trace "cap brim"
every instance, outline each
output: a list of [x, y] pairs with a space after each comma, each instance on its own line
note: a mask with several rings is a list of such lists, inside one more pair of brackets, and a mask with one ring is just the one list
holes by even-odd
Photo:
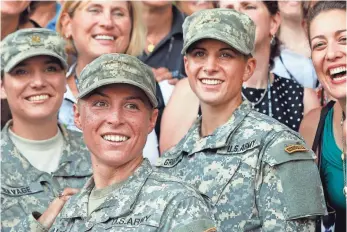
[[122, 78], [107, 78], [109, 79], [104, 79], [97, 82], [96, 82], [87, 88], [82, 92], [81, 91], [77, 97], [79, 99], [80, 99], [86, 96], [96, 89], [107, 85], [116, 84], [127, 84], [140, 88], [145, 93], [153, 107], [155, 108], [158, 106], [158, 102], [155, 96], [146, 88], [145, 88], [140, 84], [134, 81], [128, 79]]
[[29, 58], [37, 56], [51, 56], [56, 58], [60, 60], [65, 70], [66, 69], [67, 71], [68, 65], [65, 59], [62, 57], [51, 51], [47, 49], [36, 49], [34, 50], [26, 50], [25, 52], [21, 52], [18, 54], [13, 58], [11, 60], [5, 67], [4, 70], [6, 73], [10, 71], [17, 65], [21, 62]]
[[229, 45], [233, 48], [235, 49], [242, 54], [247, 55], [251, 55], [251, 53], [246, 53], [240, 44], [236, 42], [236, 41], [240, 40], [235, 37], [234, 38], [235, 43], [231, 43], [230, 40], [226, 39], [227, 38], [233, 37], [232, 35], [228, 34], [226, 34], [214, 28], [213, 33], [208, 33], [207, 35], [206, 31], [201, 31], [203, 32], [198, 33], [186, 44], [184, 46], [181, 52], [182, 55], [184, 55], [190, 46], [196, 42], [205, 39], [213, 39], [218, 40], [225, 43]]

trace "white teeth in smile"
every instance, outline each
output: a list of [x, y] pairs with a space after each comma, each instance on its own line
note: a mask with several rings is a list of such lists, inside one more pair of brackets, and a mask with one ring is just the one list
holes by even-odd
[[217, 85], [222, 83], [222, 81], [214, 79], [203, 79], [200, 81], [204, 84], [211, 85]]
[[342, 80], [346, 78], [346, 75], [342, 75], [344, 76], [338, 77], [333, 78], [334, 81], [338, 81]]
[[129, 139], [129, 137], [117, 135], [107, 135], [103, 136], [103, 140], [104, 139], [108, 141], [119, 142], [123, 142]]
[[95, 39], [102, 40], [114, 40], [114, 37], [113, 36], [103, 35], [99, 35], [95, 36]]
[[44, 100], [49, 98], [49, 96], [47, 95], [38, 95], [36, 96], [32, 96], [27, 99], [30, 101], [39, 101]]
[[330, 75], [334, 75], [339, 73], [344, 72], [346, 71], [346, 67], [337, 67], [339, 68], [334, 68], [329, 70], [330, 74]]

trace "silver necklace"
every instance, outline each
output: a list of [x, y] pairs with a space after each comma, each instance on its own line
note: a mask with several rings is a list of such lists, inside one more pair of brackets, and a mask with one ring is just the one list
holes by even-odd
[[250, 101], [244, 94], [241, 90], [241, 93], [243, 98], [247, 100], [247, 101], [251, 103], [251, 106], [253, 110], [257, 104], [258, 105], [264, 98], [267, 92], [270, 94], [268, 94], [269, 98], [269, 105], [268, 103], [269, 109], [269, 114], [271, 118], [272, 116], [272, 107], [271, 100], [270, 83], [270, 73], [269, 71], [267, 85], [267, 89], [265, 89], [264, 93], [263, 93], [258, 101], [254, 102]]

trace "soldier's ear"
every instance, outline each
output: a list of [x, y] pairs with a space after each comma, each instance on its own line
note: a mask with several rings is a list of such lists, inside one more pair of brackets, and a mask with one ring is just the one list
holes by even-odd
[[6, 99], [7, 97], [7, 95], [4, 87], [3, 78], [2, 78], [0, 83], [1, 85], [1, 99]]
[[247, 59], [245, 68], [243, 78], [243, 82], [247, 81], [253, 74], [256, 66], [256, 59], [252, 57], [251, 57]]
[[81, 104], [80, 100], [77, 102], [78, 103], [73, 105], [74, 117], [74, 122], [77, 128], [81, 130], [82, 130], [81, 118], [80, 111], [80, 104]]
[[148, 134], [150, 134], [154, 128], [155, 127], [159, 112], [159, 110], [157, 109], [153, 109], [152, 111], [151, 109], [150, 118], [150, 122], [148, 130]]

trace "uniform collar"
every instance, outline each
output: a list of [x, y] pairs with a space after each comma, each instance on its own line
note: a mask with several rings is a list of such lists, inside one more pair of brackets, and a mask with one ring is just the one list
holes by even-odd
[[183, 142], [182, 146], [184, 151], [189, 155], [207, 149], [215, 149], [220, 148], [226, 146], [228, 141], [230, 137], [236, 129], [240, 126], [242, 122], [245, 118], [251, 111], [250, 104], [245, 100], [233, 113], [229, 120], [224, 124], [217, 128], [215, 130], [211, 135], [201, 138], [200, 135], [201, 121], [201, 117], [198, 118], [186, 135], [182, 140]]
[[[121, 187], [114, 190], [106, 199], [96, 210], [103, 209], [103, 215], [107, 215], [108, 218], [90, 218], [91, 222], [93, 221], [98, 222], [106, 220], [109, 218], [114, 218], [124, 216], [130, 213], [134, 208], [141, 191], [147, 180], [153, 171], [152, 167], [147, 159], [145, 159], [139, 168], [123, 183]], [[64, 209], [61, 214], [61, 218], [87, 218], [88, 200], [91, 192], [95, 185], [93, 176], [87, 183], [80, 193], [74, 197], [69, 201]]]
[[[13, 122], [11, 119], [4, 127], [1, 132], [2, 139], [1, 140], [1, 154], [2, 152], [1, 169], [2, 179], [6, 185], [13, 187], [19, 187], [27, 185], [38, 180], [43, 175], [48, 174], [39, 170], [32, 166], [28, 160], [23, 156], [15, 146], [9, 137], [9, 129]], [[59, 163], [59, 169], [51, 175], [58, 176], [87, 176], [92, 174], [90, 156], [86, 146], [81, 146], [81, 142], [83, 142], [82, 135], [78, 136], [82, 137], [77, 141], [73, 138], [68, 130], [59, 124], [58, 126], [62, 133], [64, 138], [64, 144], [63, 153]], [[12, 178], [15, 174], [16, 178]]]

